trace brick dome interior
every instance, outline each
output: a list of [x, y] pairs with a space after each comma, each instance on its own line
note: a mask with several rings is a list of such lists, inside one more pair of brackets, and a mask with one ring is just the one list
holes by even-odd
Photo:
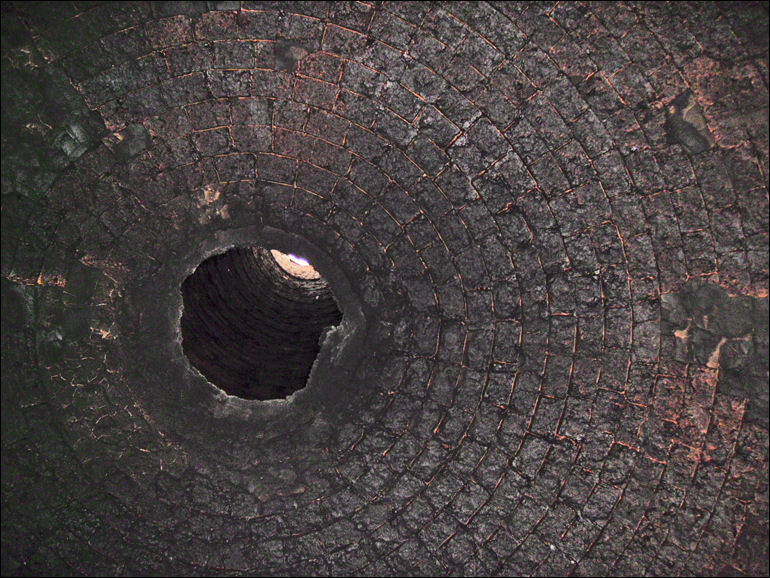
[[[2, 2], [2, 575], [593, 575], [768, 575], [768, 6], [767, 2]], [[269, 259], [269, 248], [308, 257], [324, 281], [289, 279]], [[233, 378], [235, 396], [218, 386]]]

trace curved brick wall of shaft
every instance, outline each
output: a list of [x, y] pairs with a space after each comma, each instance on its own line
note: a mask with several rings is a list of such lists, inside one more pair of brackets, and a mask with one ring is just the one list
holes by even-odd
[[206, 260], [182, 285], [184, 311], [180, 323], [184, 351], [191, 363], [211, 382], [229, 394], [248, 399], [283, 399], [305, 386], [319, 350], [323, 331], [340, 323], [341, 315], [327, 282], [323, 280], [303, 280], [286, 273], [266, 248], [235, 248]]
[[[570, 3], [70, 2], [2, 4], [2, 574], [169, 575], [756, 575], [768, 572], [768, 4]], [[182, 283], [207, 257], [251, 245], [306, 255], [327, 280], [343, 320], [325, 335], [306, 387], [287, 402], [226, 397], [191, 366], [182, 346]]]

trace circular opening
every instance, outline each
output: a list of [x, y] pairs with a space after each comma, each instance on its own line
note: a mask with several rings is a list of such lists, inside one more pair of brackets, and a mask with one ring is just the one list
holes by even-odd
[[237, 247], [207, 259], [182, 283], [182, 291], [184, 307], [181, 322], [183, 350], [191, 363], [212, 383], [231, 395], [247, 399], [283, 399], [305, 386], [327, 329], [340, 323], [342, 316], [328, 284], [308, 262], [300, 257], [258, 247]]

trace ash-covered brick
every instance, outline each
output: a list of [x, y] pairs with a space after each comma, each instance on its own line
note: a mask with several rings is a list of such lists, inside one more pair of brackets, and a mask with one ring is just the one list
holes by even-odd
[[[151, 4], [3, 4], [3, 574], [209, 574], [548, 575], [767, 574], [766, 536], [768, 423], [767, 220], [767, 12], [760, 2], [725, 6], [699, 4], [167, 2]], [[255, 244], [289, 250], [317, 261], [344, 316], [339, 329], [323, 333], [310, 384], [291, 401], [252, 402], [226, 395], [191, 367], [180, 326], [182, 281], [210, 255]], [[240, 337], [223, 349], [216, 325], [225, 312], [215, 307], [202, 355], [214, 366], [254, 344], [254, 328], [236, 313], [232, 328]], [[285, 371], [303, 319], [272, 344], [276, 376]], [[293, 307], [250, 279], [266, 319]], [[228, 276], [210, 281], [245, 310], [250, 302]]]

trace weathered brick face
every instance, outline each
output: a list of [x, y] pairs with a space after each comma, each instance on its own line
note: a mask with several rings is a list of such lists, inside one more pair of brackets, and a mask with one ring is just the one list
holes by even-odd
[[[196, 2], [4, 3], [2, 9], [2, 574], [327, 575], [766, 575], [768, 571], [768, 10], [764, 3]], [[338, 328], [307, 341], [317, 360], [306, 382], [288, 370], [301, 365], [283, 345], [315, 316], [293, 302], [289, 322], [248, 309], [276, 289], [260, 266], [210, 275], [201, 284], [214, 325], [192, 323], [182, 284], [204, 260], [233, 248], [257, 246], [308, 255], [330, 286], [321, 298]], [[280, 391], [273, 401], [226, 395], [191, 367], [187, 346], [211, 332], [211, 367], [237, 367], [254, 343], [258, 323], [271, 342], [259, 365]], [[296, 381], [308, 384], [287, 402]]]

